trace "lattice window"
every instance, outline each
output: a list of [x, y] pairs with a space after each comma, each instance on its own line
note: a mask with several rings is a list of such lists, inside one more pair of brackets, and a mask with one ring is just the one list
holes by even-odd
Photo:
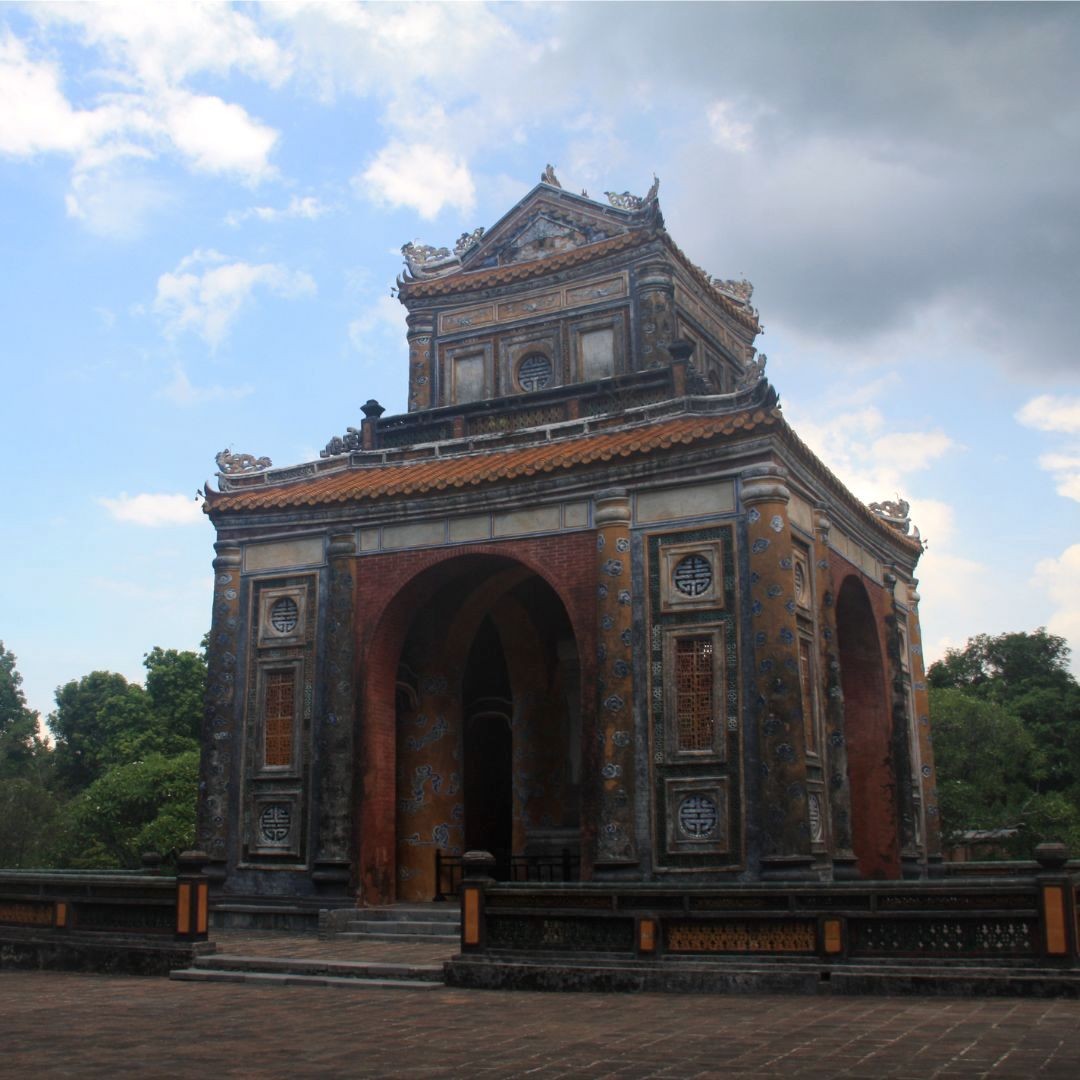
[[264, 730], [264, 766], [269, 767], [287, 767], [292, 764], [295, 717], [295, 686], [296, 674], [293, 669], [267, 672], [265, 682]]
[[674, 668], [673, 675], [677, 732], [677, 748], [679, 752], [708, 751], [714, 748], [714, 685], [715, 677], [714, 654], [715, 644], [712, 636], [680, 637], [674, 641]]

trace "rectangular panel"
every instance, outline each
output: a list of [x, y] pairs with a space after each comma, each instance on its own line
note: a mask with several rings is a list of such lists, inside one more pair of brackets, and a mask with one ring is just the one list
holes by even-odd
[[486, 539], [490, 538], [491, 524], [489, 515], [483, 514], [451, 519], [449, 523], [449, 538], [451, 542], [460, 542], [474, 540]]
[[445, 333], [473, 328], [491, 323], [494, 319], [494, 312], [491, 304], [462, 311], [443, 314], [440, 318], [440, 332]]
[[482, 399], [485, 395], [485, 363], [483, 354], [475, 354], [466, 356], [454, 357], [452, 361], [452, 375], [453, 401], [460, 404]]
[[391, 550], [441, 544], [445, 541], [446, 531], [445, 519], [383, 527], [383, 550]]
[[727, 480], [720, 480], [700, 484], [688, 485], [638, 493], [636, 497], [636, 521], [640, 523], [701, 517], [710, 515], [733, 512], [735, 505], [734, 482]]
[[277, 542], [246, 545], [244, 552], [244, 567], [246, 571], [255, 571], [290, 568], [318, 564], [324, 562], [324, 538], [320, 536]]
[[495, 536], [511, 536], [539, 532], [557, 531], [560, 527], [560, 509], [558, 505], [495, 514], [493, 518], [493, 532]]
[[788, 505], [789, 519], [807, 533], [813, 533], [813, 526], [812, 511], [809, 503], [796, 495], [792, 495]]
[[360, 548], [361, 552], [376, 551], [380, 549], [380, 532], [378, 528], [361, 530], [360, 537]]
[[583, 304], [625, 295], [626, 291], [626, 282], [624, 277], [619, 277], [568, 288], [565, 293], [567, 306]]
[[583, 528], [589, 525], [589, 504], [584, 501], [565, 504], [563, 510], [563, 520], [565, 528]]
[[502, 321], [530, 316], [556, 310], [561, 306], [561, 295], [557, 292], [553, 292], [501, 303], [498, 306], [498, 318]]
[[614, 350], [614, 329], [609, 327], [588, 331], [581, 334], [579, 340], [580, 346], [582, 376], [584, 380], [607, 378], [614, 374], [615, 355]]

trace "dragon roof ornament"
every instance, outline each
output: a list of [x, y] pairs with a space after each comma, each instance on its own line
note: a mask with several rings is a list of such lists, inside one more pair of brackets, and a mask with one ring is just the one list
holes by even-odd
[[621, 193], [608, 191], [604, 193], [611, 205], [618, 209], [633, 211], [639, 211], [658, 201], [659, 179], [654, 175], [652, 184], [644, 197], [633, 195], [628, 190]]
[[921, 541], [921, 537], [917, 527], [912, 526], [910, 518], [910, 506], [908, 501], [900, 498], [898, 494], [896, 500], [885, 500], [868, 504], [870, 511], [904, 535], [912, 535], [913, 539]]
[[264, 471], [272, 467], [272, 462], [270, 458], [265, 456], [257, 458], [250, 454], [233, 454], [226, 448], [216, 455], [215, 460], [218, 467], [218, 474], [222, 476], [229, 476]]

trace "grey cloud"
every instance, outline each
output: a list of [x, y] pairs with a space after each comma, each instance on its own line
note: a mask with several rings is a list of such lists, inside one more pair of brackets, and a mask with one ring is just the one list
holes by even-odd
[[[563, 10], [558, 61], [564, 73], [588, 71], [595, 95], [617, 101], [617, 86], [634, 86], [669, 114], [674, 151], [664, 164], [664, 207], [673, 233], [708, 270], [724, 276], [744, 271], [756, 282], [764, 316], [840, 339], [857, 340], [908, 325], [916, 314], [933, 306], [949, 308], [973, 332], [974, 344], [1025, 370], [1077, 370], [1080, 335], [1080, 73], [1080, 7], [1069, 4], [666, 5], [573, 5]], [[711, 144], [705, 112], [718, 99], [754, 126], [750, 149], [742, 154]]]

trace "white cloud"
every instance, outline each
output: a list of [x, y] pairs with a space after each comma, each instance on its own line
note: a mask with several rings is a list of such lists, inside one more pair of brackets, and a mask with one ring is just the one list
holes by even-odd
[[200, 504], [193, 497], [179, 494], [160, 494], [144, 493], [130, 496], [122, 492], [117, 498], [100, 497], [97, 501], [106, 508], [114, 519], [123, 523], [149, 527], [164, 527], [194, 524], [202, 520], [203, 516]]
[[407, 144], [395, 141], [380, 150], [373, 162], [364, 171], [353, 178], [354, 189], [380, 204], [413, 209], [426, 219], [433, 219], [447, 205], [464, 212], [471, 211], [475, 204], [475, 187], [467, 165], [464, 160], [429, 144]]
[[186, 94], [177, 97], [166, 113], [166, 124], [173, 143], [198, 171], [234, 174], [254, 183], [272, 175], [276, 171], [269, 165], [269, 156], [278, 139], [277, 131], [252, 119], [240, 105], [228, 103], [217, 97]]
[[713, 140], [719, 147], [744, 154], [752, 148], [750, 138], [753, 133], [753, 125], [737, 117], [734, 103], [722, 99], [713, 103], [707, 110], [706, 117]]
[[213, 250], [197, 250], [180, 261], [175, 271], [162, 274], [158, 279], [154, 310], [165, 319], [165, 332], [172, 337], [188, 330], [198, 334], [214, 349], [223, 341], [241, 310], [258, 287], [287, 300], [316, 293], [315, 281], [307, 272], [294, 271], [275, 263], [252, 264], [241, 261], [229, 261], [227, 257]]
[[[1040, 560], [1035, 566], [1033, 584], [1045, 593], [1054, 603], [1055, 609], [1047, 623], [1047, 628], [1050, 632], [1061, 636], [1073, 643], [1080, 642], [1080, 544], [1074, 544], [1064, 550], [1060, 557]], [[1072, 663], [1073, 669], [1080, 672], [1080, 654], [1073, 652]]]
[[286, 206], [281, 208], [268, 206], [253, 206], [241, 211], [231, 211], [225, 218], [225, 224], [235, 227], [252, 217], [269, 224], [289, 219], [316, 220], [331, 211], [331, 207], [321, 201], [315, 196], [302, 196], [293, 195]]
[[[1046, 432], [1080, 435], [1080, 397], [1041, 395], [1027, 402], [1015, 415], [1018, 422], [1027, 427]], [[1080, 443], [1039, 456], [1039, 467], [1053, 475], [1057, 493], [1062, 496], [1080, 502]]]
[[375, 360], [385, 357], [388, 351], [398, 348], [404, 339], [406, 328], [405, 311], [399, 301], [392, 297], [385, 295], [379, 297], [348, 324], [348, 335], [353, 348], [368, 359]]
[[1025, 426], [1041, 431], [1080, 434], [1080, 397], [1061, 396], [1057, 397], [1048, 394], [1038, 396], [1027, 402], [1016, 414], [1016, 419]]
[[174, 366], [172, 380], [160, 391], [158, 396], [169, 399], [179, 406], [186, 407], [210, 402], [228, 400], [237, 400], [251, 395], [255, 389], [250, 383], [235, 387], [226, 387], [215, 385], [200, 387], [192, 384], [183, 366], [179, 363]]

